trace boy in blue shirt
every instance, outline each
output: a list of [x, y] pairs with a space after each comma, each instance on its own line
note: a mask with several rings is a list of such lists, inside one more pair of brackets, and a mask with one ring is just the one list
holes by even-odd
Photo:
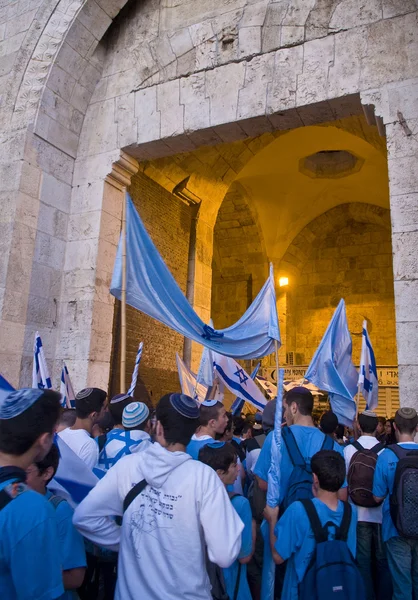
[[1, 597], [8, 600], [55, 600], [64, 594], [56, 520], [54, 509], [41, 495], [25, 486], [26, 471], [31, 464], [44, 458], [51, 448], [55, 427], [61, 411], [59, 394], [51, 390], [26, 389], [15, 391], [0, 399], [0, 493], [1, 497], [0, 510], [0, 585]]
[[[249, 501], [241, 495], [230, 493], [231, 501], [233, 506], [244, 524], [241, 540], [241, 550], [237, 559], [230, 567], [222, 569], [224, 577], [228, 596], [231, 600], [252, 600], [247, 578], [246, 566], [250, 561], [254, 551], [255, 535], [255, 524], [253, 520]], [[215, 442], [204, 445], [199, 452], [199, 460], [214, 469], [227, 489], [236, 481], [239, 468], [236, 451], [230, 444], [223, 442]]]
[[27, 485], [32, 489], [45, 497], [54, 507], [58, 530], [59, 543], [61, 554], [61, 562], [63, 573], [63, 581], [66, 592], [59, 600], [73, 600], [76, 596], [69, 590], [74, 590], [80, 587], [84, 579], [86, 563], [86, 557], [83, 538], [75, 528], [72, 522], [73, 510], [65, 499], [53, 495], [46, 487], [55, 474], [59, 463], [59, 452], [57, 446], [53, 445], [47, 455], [40, 461], [35, 462], [26, 470], [27, 478]]
[[200, 426], [193, 436], [185, 451], [194, 459], [197, 460], [200, 448], [215, 440], [217, 435], [223, 435], [228, 424], [228, 417], [225, 408], [222, 403], [216, 400], [204, 400], [200, 406]]
[[[298, 600], [298, 586], [303, 579], [312, 557], [315, 547], [314, 535], [306, 512], [301, 502], [295, 501], [289, 507], [277, 523], [279, 507], [266, 506], [265, 517], [269, 524], [271, 546], [273, 558], [276, 564], [281, 564], [288, 559], [282, 597], [287, 600]], [[321, 450], [312, 457], [311, 464], [313, 479], [314, 498], [312, 501], [323, 526], [329, 522], [340, 527], [344, 511], [344, 503], [338, 499], [338, 493], [345, 479], [345, 463], [341, 454], [333, 450]], [[356, 509], [353, 505], [347, 541], [350, 552], [355, 558], [356, 548], [356, 536], [357, 514]]]
[[[373, 494], [377, 502], [385, 498], [383, 505], [382, 536], [386, 546], [388, 562], [393, 584], [393, 600], [411, 600], [418, 597], [418, 539], [407, 538], [400, 535], [391, 518], [389, 497], [394, 490], [395, 473], [399, 459], [389, 446], [379, 455], [374, 475]], [[418, 451], [418, 445], [414, 441], [418, 423], [418, 416], [415, 410], [411, 408], [403, 407], [396, 412], [394, 423], [397, 445], [404, 449]]]

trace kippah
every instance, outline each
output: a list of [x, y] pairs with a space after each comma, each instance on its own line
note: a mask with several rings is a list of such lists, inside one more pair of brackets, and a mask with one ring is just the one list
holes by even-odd
[[107, 394], [103, 389], [92, 387], [94, 388], [86, 388], [77, 393], [75, 400], [85, 400], [103, 402], [107, 395]]
[[43, 394], [45, 390], [34, 388], [26, 388], [14, 391], [9, 394], [0, 401], [0, 419], [11, 419], [20, 415], [33, 405]]
[[76, 394], [76, 399], [83, 399], [89, 397], [92, 393], [94, 388], [87, 388], [83, 389]]
[[298, 386], [291, 388], [286, 394], [287, 396], [294, 395], [312, 395], [311, 391], [307, 388], [303, 386]]
[[224, 446], [226, 442], [218, 441], [214, 441], [207, 444], [205, 445], [213, 449], [218, 449]]
[[377, 414], [374, 411], [370, 410], [364, 410], [361, 414], [365, 416], [370, 417], [377, 418]]
[[122, 418], [122, 426], [130, 428], [140, 425], [146, 421], [149, 416], [149, 409], [144, 403], [140, 402], [132, 402], [125, 407], [123, 411]]
[[417, 418], [417, 413], [415, 409], [407, 407], [402, 407], [398, 409], [397, 414], [402, 418], [406, 420], [412, 420]]
[[126, 393], [124, 394], [118, 394], [113, 397], [110, 402], [110, 404], [115, 404], [117, 403], [125, 400], [130, 398], [132, 397], [128, 394]]
[[204, 406], [210, 407], [215, 406], [218, 402], [218, 400], [214, 399], [210, 400], [204, 400], [201, 404]]
[[187, 418], [194, 419], [199, 418], [199, 407], [198, 403], [189, 396], [182, 394], [174, 393], [170, 395], [169, 400], [172, 406], [178, 413]]

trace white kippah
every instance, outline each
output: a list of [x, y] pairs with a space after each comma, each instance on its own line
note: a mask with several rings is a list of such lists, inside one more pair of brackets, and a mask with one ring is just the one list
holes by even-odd
[[132, 402], [125, 407], [123, 411], [122, 420], [122, 424], [124, 427], [131, 428], [138, 426], [145, 422], [149, 416], [149, 409], [144, 403], [140, 402]]

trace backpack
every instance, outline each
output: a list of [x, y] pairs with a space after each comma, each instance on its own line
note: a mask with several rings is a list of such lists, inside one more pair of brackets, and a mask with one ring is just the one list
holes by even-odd
[[231, 445], [233, 446], [236, 451], [237, 455], [241, 462], [241, 464], [245, 461], [246, 457], [245, 451], [242, 446], [242, 445], [238, 443], [235, 439], [232, 439], [231, 441]]
[[370, 449], [363, 448], [359, 442], [356, 441], [352, 444], [357, 450], [351, 459], [347, 476], [348, 486], [348, 493], [350, 498], [355, 505], [368, 508], [374, 508], [382, 504], [375, 501], [373, 497], [373, 479], [379, 452], [384, 448], [384, 444], [379, 443]]
[[50, 502], [54, 508], [54, 509], [58, 509], [57, 508], [61, 503], [66, 501], [64, 498], [56, 495], [52, 495], [49, 499], [48, 502]]
[[26, 474], [22, 469], [15, 467], [0, 467], [0, 483], [11, 480], [13, 482], [8, 484], [0, 491], [0, 511], [4, 508], [14, 499], [29, 489], [25, 482], [26, 478]]
[[[322, 526], [314, 504], [311, 500], [306, 499], [301, 501], [309, 519], [314, 535], [316, 546], [312, 558], [302, 581], [299, 585], [299, 600], [366, 600], [366, 594], [362, 577], [347, 544], [347, 538], [351, 520], [352, 510], [349, 503], [344, 503], [344, 511], [340, 526], [336, 527], [334, 523], [329, 522]], [[335, 536], [333, 540], [328, 539], [330, 526], [335, 529]]]
[[[287, 493], [281, 504], [281, 512], [284, 512], [290, 504], [297, 500], [310, 499], [313, 497], [312, 490], [313, 479], [310, 465], [307, 465], [305, 460], [300, 451], [293, 433], [290, 427], [283, 427], [282, 432], [282, 439], [284, 440], [293, 468], [289, 479]], [[332, 450], [334, 441], [329, 435], [324, 435], [324, 439], [320, 450]]]
[[396, 466], [393, 491], [389, 500], [391, 518], [396, 528], [401, 536], [412, 539], [418, 539], [418, 450], [411, 450], [403, 448], [396, 444], [387, 447], [398, 457], [399, 460]]

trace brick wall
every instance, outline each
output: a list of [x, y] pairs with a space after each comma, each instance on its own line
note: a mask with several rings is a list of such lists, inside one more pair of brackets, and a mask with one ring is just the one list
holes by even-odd
[[389, 230], [375, 224], [368, 224], [351, 221], [343, 228], [316, 240], [309, 258], [301, 270], [301, 275], [292, 281], [288, 293], [288, 319], [287, 324], [288, 350], [296, 351], [296, 364], [308, 364], [323, 335], [335, 308], [342, 297], [346, 301], [348, 323], [353, 343], [353, 360], [356, 365], [360, 358], [362, 321], [367, 318], [369, 332], [375, 352], [377, 363], [381, 365], [397, 365], [393, 280], [391, 239]]
[[[153, 241], [183, 292], [186, 292], [191, 215], [188, 207], [156, 183], [141, 173], [133, 177], [129, 193]], [[127, 388], [129, 387], [139, 341], [144, 341], [144, 349], [139, 371], [139, 385], [144, 384], [154, 403], [165, 393], [179, 389], [175, 357], [177, 351], [182, 357], [183, 349], [183, 337], [151, 318], [128, 306], [127, 311]], [[118, 302], [115, 313], [111, 379], [111, 393], [119, 393], [120, 332], [119, 328], [120, 310]]]

